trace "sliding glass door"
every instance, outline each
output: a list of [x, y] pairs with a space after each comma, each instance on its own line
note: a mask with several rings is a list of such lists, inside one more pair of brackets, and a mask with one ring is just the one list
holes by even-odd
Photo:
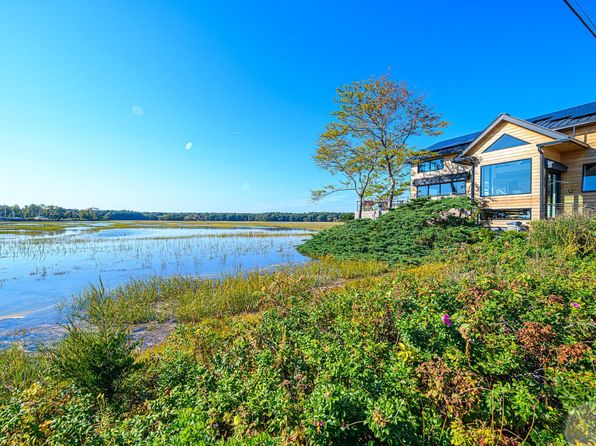
[[547, 171], [546, 194], [546, 218], [554, 218], [557, 214], [559, 206], [558, 206], [561, 202], [561, 173], [552, 171]]

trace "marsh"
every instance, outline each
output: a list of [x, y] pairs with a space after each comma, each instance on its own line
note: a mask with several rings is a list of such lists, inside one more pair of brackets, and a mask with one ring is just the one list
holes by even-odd
[[0, 341], [7, 344], [17, 339], [41, 339], [51, 335], [60, 317], [57, 307], [100, 281], [108, 288], [124, 284], [133, 279], [179, 275], [215, 278], [247, 271], [271, 269], [283, 265], [304, 263], [307, 259], [296, 251], [295, 246], [311, 235], [308, 226], [225, 225], [118, 224], [99, 223], [89, 224], [69, 224], [47, 231], [39, 223], [13, 230], [5, 225], [0, 233]]

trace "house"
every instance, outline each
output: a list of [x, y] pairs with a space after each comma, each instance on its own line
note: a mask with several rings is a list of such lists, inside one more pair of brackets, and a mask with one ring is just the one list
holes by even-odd
[[507, 222], [550, 218], [563, 213], [596, 214], [596, 101], [528, 119], [521, 119], [505, 113], [499, 115], [482, 131], [439, 142], [427, 148], [422, 156], [411, 160], [411, 197], [429, 196], [434, 197], [465, 195], [482, 203], [484, 216], [496, 226], [504, 226]]

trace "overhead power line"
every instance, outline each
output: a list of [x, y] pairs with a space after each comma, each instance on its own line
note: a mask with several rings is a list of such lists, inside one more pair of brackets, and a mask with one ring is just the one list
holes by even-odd
[[586, 20], [575, 8], [568, 0], [563, 0], [564, 2], [575, 15], [592, 35], [596, 39], [596, 32], [593, 28], [594, 24], [585, 10], [581, 6], [577, 0], [576, 1], [579, 7], [585, 15], [587, 19], [592, 25], [588, 24]]

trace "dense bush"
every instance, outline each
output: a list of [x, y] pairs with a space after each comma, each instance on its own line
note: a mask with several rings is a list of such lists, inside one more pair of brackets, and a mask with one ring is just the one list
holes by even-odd
[[466, 198], [447, 198], [439, 200], [432, 200], [428, 198], [421, 198], [409, 202], [383, 215], [378, 220], [356, 220], [318, 233], [298, 248], [302, 253], [316, 257], [328, 255], [343, 259], [355, 258], [380, 260], [392, 263], [399, 262], [416, 263], [443, 248], [451, 247], [471, 241], [475, 236], [479, 229], [473, 218], [474, 205]]

